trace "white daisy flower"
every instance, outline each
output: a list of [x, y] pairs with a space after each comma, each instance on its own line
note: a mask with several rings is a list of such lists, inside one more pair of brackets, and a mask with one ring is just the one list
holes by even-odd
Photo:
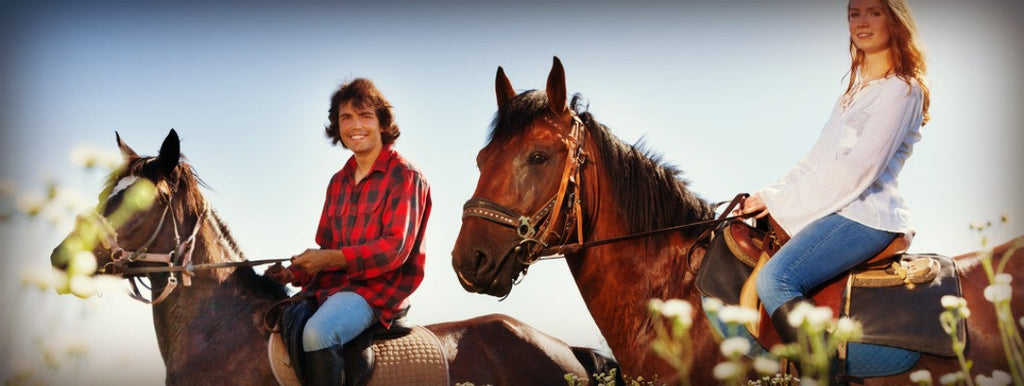
[[944, 375], [939, 378], [940, 385], [955, 385], [960, 380], [964, 378], [963, 373], [961, 372], [956, 372], [954, 373], [949, 373]]
[[922, 383], [926, 383], [930, 384], [932, 379], [931, 373], [927, 370], [924, 369], [912, 372], [909, 376], [911, 382], [918, 383], [918, 384]]
[[759, 356], [753, 360], [753, 367], [758, 373], [763, 375], [776, 374], [780, 371], [780, 366], [778, 361], [765, 356]]
[[720, 311], [724, 304], [720, 299], [711, 297], [703, 299], [703, 305], [706, 311], [710, 313], [716, 313]]
[[656, 298], [649, 300], [648, 307], [649, 310], [660, 313], [662, 309], [664, 306], [664, 301], [660, 299]]
[[93, 296], [97, 294], [97, 289], [95, 284], [91, 277], [79, 275], [72, 275], [70, 278], [69, 285], [71, 293], [78, 297], [85, 299]]
[[848, 317], [842, 317], [837, 321], [834, 336], [839, 339], [846, 341], [853, 340], [859, 336], [861, 332], [861, 327], [859, 323]]
[[731, 379], [737, 377], [742, 369], [736, 363], [730, 362], [722, 362], [715, 366], [713, 370], [713, 374], [716, 379], [721, 380]]
[[665, 301], [661, 309], [662, 314], [669, 318], [673, 318], [681, 322], [684, 326], [689, 327], [692, 323], [693, 306], [687, 301], [679, 299], [671, 299], [666, 301]]
[[985, 299], [993, 303], [996, 303], [1010, 300], [1012, 293], [1012, 289], [1010, 285], [996, 282], [997, 284], [990, 285], [984, 289], [984, 293]]
[[746, 338], [740, 337], [733, 337], [724, 340], [719, 347], [724, 356], [731, 358], [747, 354], [751, 348], [751, 344]]
[[43, 209], [47, 202], [47, 199], [41, 194], [33, 192], [23, 194], [18, 197], [15, 204], [18, 209], [27, 214], [34, 216], [40, 213]]
[[1012, 281], [1012, 276], [1006, 273], [1003, 273], [995, 275], [994, 279], [994, 283], [997, 284], [1002, 284], [1009, 285]]
[[760, 316], [758, 310], [755, 310], [733, 305], [728, 305], [721, 308], [718, 313], [718, 316], [722, 322], [729, 324], [729, 323], [742, 324], [757, 322]]
[[86, 276], [91, 275], [96, 272], [97, 267], [96, 256], [90, 251], [81, 251], [72, 256], [67, 269], [70, 275], [84, 275]]
[[799, 327], [803, 325], [805, 321], [809, 318], [811, 312], [813, 312], [814, 306], [807, 302], [800, 302], [791, 310], [787, 316], [787, 320], [790, 325], [794, 327]]
[[807, 321], [810, 326], [820, 329], [824, 329], [832, 320], [833, 313], [831, 309], [827, 307], [814, 307], [807, 313]]

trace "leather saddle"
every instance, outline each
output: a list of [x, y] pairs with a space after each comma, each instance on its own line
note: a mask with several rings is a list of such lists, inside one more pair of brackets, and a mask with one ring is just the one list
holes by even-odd
[[[938, 275], [940, 267], [938, 261], [931, 259], [918, 259], [908, 262], [901, 261], [901, 257], [909, 248], [911, 241], [905, 234], [896, 237], [881, 251], [852, 270], [855, 287], [887, 287], [904, 285], [913, 286], [933, 281]], [[764, 248], [767, 231], [753, 227], [743, 221], [728, 222], [720, 234], [729, 250], [735, 257], [750, 267], [755, 267], [761, 258]], [[755, 278], [751, 277], [746, 281], [751, 282]]]
[[[368, 350], [360, 350], [361, 344], [345, 350], [346, 369], [345, 385], [388, 385], [451, 384], [447, 359], [441, 348], [439, 339], [429, 330], [420, 326], [412, 326], [409, 333], [401, 337], [395, 337], [378, 335], [373, 338]], [[278, 384], [284, 386], [302, 386], [295, 369], [300, 368], [291, 359], [280, 332], [273, 332], [269, 335], [268, 352], [271, 368]], [[367, 366], [364, 362], [361, 369], [355, 369], [349, 364], [367, 360], [373, 364]], [[372, 359], [352, 357], [354, 355], [360, 356], [370, 354]]]
[[[403, 384], [411, 373], [425, 378], [447, 381], [447, 363], [436, 337], [427, 329], [406, 324], [404, 318], [409, 313], [407, 309], [392, 319], [391, 328], [386, 328], [378, 321], [343, 346], [342, 353], [346, 386], [356, 385]], [[274, 375], [280, 385], [301, 385], [303, 354], [301, 336], [301, 327], [314, 310], [303, 304], [305, 298], [301, 295], [282, 301], [268, 309], [264, 316], [265, 327], [270, 333], [268, 344], [268, 355]], [[384, 366], [389, 367], [385, 373], [374, 375], [378, 362], [378, 353], [385, 355]], [[408, 365], [409, 356], [420, 359], [419, 363]]]
[[[951, 339], [938, 322], [940, 313], [944, 310], [939, 299], [944, 295], [961, 296], [959, 281], [952, 258], [932, 254], [905, 254], [910, 242], [907, 237], [897, 236], [885, 249], [844, 275], [834, 278], [809, 294], [818, 305], [832, 307], [833, 315], [848, 316], [862, 323], [864, 334], [863, 342], [897, 347], [944, 356], [953, 356]], [[753, 284], [760, 267], [788, 237], [772, 229], [773, 224], [761, 222], [754, 227], [741, 221], [731, 221], [718, 226], [713, 232], [697, 276], [697, 286], [703, 295], [718, 298], [727, 304], [759, 309], [761, 316], [759, 323], [747, 326], [750, 333], [766, 348], [781, 342], [765, 310], [761, 307]], [[966, 327], [962, 325], [958, 330], [964, 336]], [[895, 309], [900, 309], [898, 318], [893, 316]]]

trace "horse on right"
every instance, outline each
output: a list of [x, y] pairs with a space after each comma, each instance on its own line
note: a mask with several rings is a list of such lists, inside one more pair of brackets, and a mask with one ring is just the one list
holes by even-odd
[[[498, 108], [489, 141], [476, 158], [480, 176], [475, 192], [464, 208], [463, 221], [453, 252], [453, 267], [465, 291], [506, 297], [527, 268], [545, 254], [562, 253], [587, 307], [620, 364], [625, 375], [647, 379], [657, 375], [659, 382], [679, 382], [676, 370], [650, 349], [656, 338], [655, 322], [648, 308], [650, 299], [683, 299], [693, 305], [695, 316], [690, 330], [694, 362], [690, 374], [692, 384], [716, 384], [712, 369], [724, 359], [711, 321], [703, 316], [702, 294], [697, 289], [698, 270], [705, 257], [706, 245], [698, 242], [699, 236], [714, 226], [715, 214], [712, 205], [690, 191], [675, 169], [644, 150], [622, 142], [575, 101], [568, 103], [563, 65], [555, 58], [545, 89], [517, 93], [502, 68], [498, 68], [495, 84]], [[966, 358], [974, 363], [970, 373], [990, 375], [995, 370], [1007, 371], [1009, 364], [997, 327], [996, 314], [983, 292], [990, 283], [977, 252], [954, 257], [952, 265], [971, 313], [966, 322]], [[927, 369], [935, 376], [961, 371], [957, 358], [925, 353], [907, 370], [866, 379], [868, 384], [906, 384], [912, 371]], [[992, 264], [1024, 281], [1024, 236], [994, 248]], [[1018, 317], [1024, 315], [1024, 286], [1013, 286], [1011, 308]], [[674, 232], [644, 234], [652, 231], [689, 224], [701, 224]], [[602, 244], [595, 241], [619, 239], [613, 243]], [[902, 308], [888, 310], [895, 316]], [[1014, 320], [1018, 333], [1022, 327]]]

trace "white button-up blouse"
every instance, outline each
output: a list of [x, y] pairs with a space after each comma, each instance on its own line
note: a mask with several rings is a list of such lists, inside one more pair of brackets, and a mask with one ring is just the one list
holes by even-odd
[[796, 166], [774, 183], [758, 192], [772, 215], [783, 229], [792, 236], [814, 221], [832, 213], [836, 213], [871, 228], [913, 235], [910, 220], [910, 214], [898, 189], [897, 177], [921, 136], [923, 92], [916, 80], [905, 81], [895, 75], [865, 83], [844, 106], [842, 96], [837, 102], [829, 119], [812, 149]]

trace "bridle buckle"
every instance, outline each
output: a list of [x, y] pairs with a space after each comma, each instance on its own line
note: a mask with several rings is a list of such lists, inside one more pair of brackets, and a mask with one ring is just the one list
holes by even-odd
[[517, 228], [517, 233], [520, 238], [527, 239], [532, 239], [536, 233], [536, 229], [534, 227], [530, 222], [530, 218], [526, 216], [520, 216], [519, 220], [520, 224]]

